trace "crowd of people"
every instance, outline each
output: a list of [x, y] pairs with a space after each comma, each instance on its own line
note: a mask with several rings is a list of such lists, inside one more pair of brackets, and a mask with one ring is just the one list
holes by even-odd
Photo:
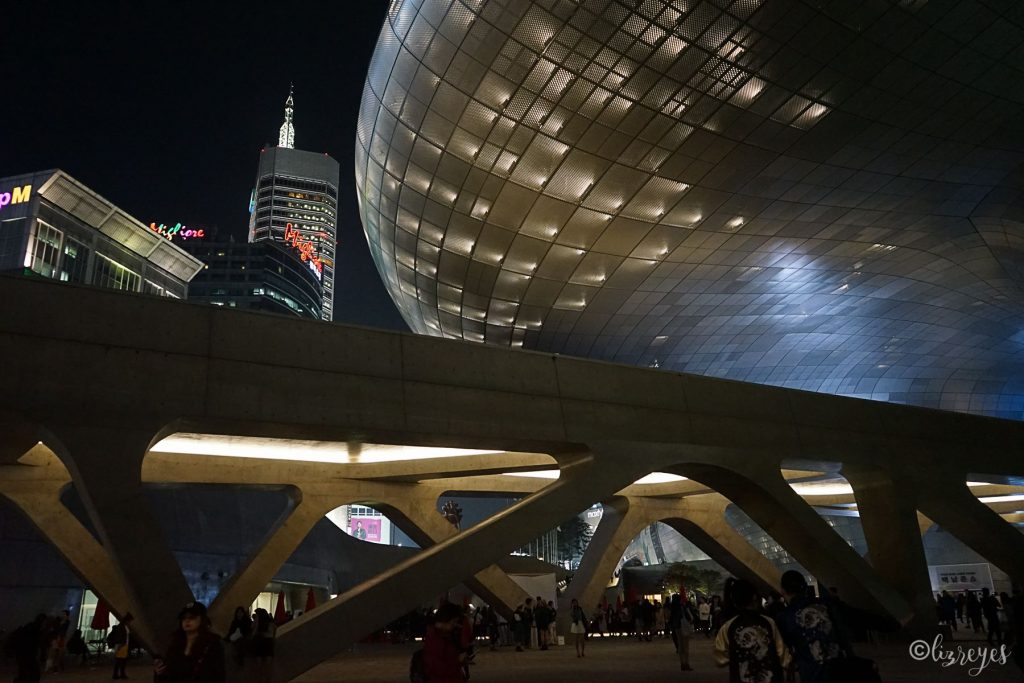
[[68, 658], [76, 659], [83, 664], [87, 661], [89, 653], [88, 646], [83, 637], [81, 629], [71, 629], [70, 612], [64, 609], [60, 614], [52, 616], [41, 613], [34, 619], [3, 638], [5, 654], [14, 659], [18, 672], [18, 683], [37, 683], [44, 672], [58, 672], [63, 671]]
[[[821, 598], [814, 596], [802, 574], [788, 571], [783, 577], [780, 593], [773, 593], [763, 600], [751, 582], [727, 579], [722, 596], [686, 596], [676, 593], [663, 603], [645, 598], [631, 604], [599, 605], [588, 622], [588, 634], [596, 636], [629, 636], [646, 643], [663, 637], [673, 643], [683, 672], [693, 671], [690, 660], [690, 642], [693, 637], [713, 638], [717, 664], [728, 667], [730, 683], [781, 683], [792, 680], [798, 672], [801, 682], [826, 683], [849, 680], [871, 683], [870, 662], [856, 658], [850, 645], [849, 634], [840, 617], [842, 604], [833, 593]], [[851, 679], [841, 677], [841, 672], [855, 671], [855, 677]], [[829, 664], [842, 659], [842, 665]]]
[[[178, 626], [162, 652], [154, 653], [154, 679], [156, 683], [222, 683], [225, 679], [225, 650], [229, 649], [235, 665], [241, 667], [247, 661], [252, 661], [252, 675], [247, 677], [255, 683], [269, 683], [276, 625], [266, 610], [259, 609], [250, 617], [244, 608], [237, 609], [228, 633], [223, 639], [212, 632], [206, 608], [202, 603], [195, 602], [187, 604], [178, 615]], [[138, 645], [132, 633], [133, 615], [126, 612], [102, 639], [86, 642], [81, 629], [71, 630], [70, 613], [66, 610], [54, 617], [42, 614], [2, 638], [6, 656], [14, 660], [16, 668], [15, 683], [39, 683], [44, 673], [61, 673], [69, 659], [83, 665], [90, 660], [90, 645], [95, 646], [95, 659], [99, 660], [100, 652], [111, 652], [113, 661], [112, 680], [127, 679], [128, 654]]]
[[[779, 591], [762, 598], [750, 582], [728, 578], [721, 596], [673, 595], [663, 603], [645, 598], [628, 604], [600, 605], [590, 615], [573, 599], [567, 613], [568, 632], [579, 658], [586, 657], [587, 638], [612, 635], [634, 637], [641, 642], [670, 639], [678, 655], [681, 671], [691, 671], [689, 652], [692, 637], [713, 638], [716, 663], [729, 669], [729, 683], [842, 683], [849, 680], [864, 683], [879, 680], [872, 661], [857, 657], [851, 644], [859, 636], [858, 611], [841, 601], [834, 589], [817, 596], [799, 571], [784, 572]], [[507, 623], [490, 607], [457, 606], [446, 601], [435, 611], [417, 610], [401, 621], [406, 635], [423, 640], [410, 663], [410, 676], [414, 683], [463, 683], [468, 680], [477, 642], [483, 639], [493, 650], [504, 641], [521, 651], [528, 649], [547, 650], [556, 640], [556, 603], [537, 596], [518, 605]], [[213, 634], [205, 605], [196, 602], [187, 604], [178, 615], [178, 626], [163, 651], [154, 655], [154, 683], [224, 683], [228, 666], [247, 667], [246, 678], [254, 683], [269, 683], [277, 624], [267, 611], [259, 608], [252, 615], [239, 606], [224, 637]], [[68, 611], [54, 617], [42, 614], [7, 637], [4, 646], [19, 667], [14, 683], [38, 683], [44, 671], [62, 671], [67, 655], [85, 659], [89, 653], [80, 630], [72, 631]], [[1013, 645], [1022, 632], [1024, 594], [994, 596], [987, 588], [977, 595], [968, 590], [955, 597], [945, 590], [935, 597], [939, 620], [954, 630], [960, 623], [980, 633], [987, 628], [988, 643]], [[126, 678], [125, 666], [132, 642], [132, 616], [127, 613], [108, 635], [105, 642], [114, 653], [113, 679]]]
[[[716, 663], [728, 669], [729, 683], [871, 683], [880, 679], [873, 661], [856, 655], [853, 643], [868, 639], [870, 630], [898, 630], [899, 624], [890, 619], [876, 617], [843, 602], [834, 588], [818, 595], [800, 572], [788, 571], [782, 575], [780, 589], [762, 597], [750, 582], [729, 578], [721, 596], [673, 595], [663, 603], [649, 598], [614, 606], [602, 604], [589, 614], [573, 599], [568, 607], [568, 633], [578, 657], [585, 657], [589, 637], [626, 636], [642, 642], [671, 641], [678, 654], [681, 671], [692, 671], [689, 652], [692, 637], [713, 638]], [[428, 623], [424, 647], [414, 659], [413, 680], [461, 683], [468, 679], [468, 665], [472, 660], [474, 636], [488, 639], [493, 650], [506, 624], [487, 606], [480, 610], [442, 606]], [[554, 639], [555, 604], [539, 598], [529, 598], [515, 608], [508, 632], [517, 652], [529, 649], [545, 650]], [[986, 590], [974, 599], [980, 606], [980, 618], [986, 619], [992, 644], [1012, 643], [1020, 632], [1024, 596], [1001, 595], [998, 600]], [[971, 622], [971, 595], [965, 595], [960, 618]], [[939, 615], [944, 617], [950, 601], [938, 596]]]
[[556, 636], [555, 627], [557, 612], [553, 601], [544, 601], [542, 597], [537, 596], [536, 601], [529, 597], [515, 608], [513, 615], [513, 629], [517, 652], [536, 646], [539, 650], [547, 650], [549, 645]]
[[1008, 632], [1012, 631], [1015, 620], [1023, 616], [1015, 614], [1015, 601], [1004, 591], [997, 596], [986, 587], [979, 592], [970, 590], [963, 590], [954, 597], [947, 589], [936, 595], [936, 607], [939, 623], [948, 625], [952, 632], [958, 632], [960, 624], [971, 630], [976, 634], [986, 633], [988, 643], [997, 645], [1007, 641]]

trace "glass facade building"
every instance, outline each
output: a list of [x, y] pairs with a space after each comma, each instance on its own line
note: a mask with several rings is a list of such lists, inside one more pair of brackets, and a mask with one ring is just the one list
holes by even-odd
[[0, 179], [0, 273], [27, 273], [68, 282], [177, 298], [186, 298], [189, 280], [202, 268], [202, 263], [63, 171], [50, 170], [31, 174]]
[[183, 243], [182, 248], [203, 262], [204, 267], [191, 282], [188, 300], [235, 308], [287, 314], [316, 319], [322, 319], [322, 291], [320, 279], [295, 252], [283, 244], [268, 240], [254, 243], [193, 240]]
[[331, 320], [333, 316], [334, 271], [337, 240], [337, 206], [339, 175], [339, 164], [328, 155], [281, 147], [268, 147], [261, 152], [252, 205], [249, 235], [249, 242], [274, 241], [293, 251], [320, 283], [322, 291], [320, 308], [322, 320]]
[[969, 30], [941, 3], [680, 2], [396, 0], [392, 2], [368, 73], [357, 127], [356, 175], [362, 222], [376, 266], [407, 324], [419, 333], [836, 394], [1019, 419], [1024, 415], [1024, 221], [1022, 107], [1012, 83], [1024, 29], [1007, 17], [979, 10]]

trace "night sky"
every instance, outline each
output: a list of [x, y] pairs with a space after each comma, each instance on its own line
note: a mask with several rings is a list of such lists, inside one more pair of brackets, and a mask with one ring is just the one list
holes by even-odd
[[370, 258], [356, 207], [353, 164], [356, 119], [368, 64], [387, 9], [386, 0], [347, 0], [267, 3], [35, 2], [5, 4], [0, 55], [4, 81], [0, 121], [0, 177], [59, 167], [145, 223], [153, 221], [215, 230], [218, 236], [246, 240], [249, 195], [255, 179], [259, 150], [267, 143], [275, 144], [290, 80], [295, 83], [296, 148], [330, 153], [340, 164], [338, 266], [336, 272], [335, 321], [406, 330]]

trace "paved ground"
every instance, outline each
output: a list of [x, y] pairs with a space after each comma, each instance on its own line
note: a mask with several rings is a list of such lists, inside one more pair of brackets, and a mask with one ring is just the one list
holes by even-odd
[[[643, 644], [627, 638], [592, 639], [588, 644], [586, 659], [577, 659], [571, 646], [556, 647], [546, 652], [528, 651], [516, 654], [511, 647], [492, 652], [484, 648], [477, 657], [478, 664], [472, 668], [471, 683], [657, 683], [662, 681], [700, 683], [728, 683], [727, 672], [714, 666], [711, 641], [699, 637], [694, 639], [692, 649], [694, 671], [685, 674], [679, 671], [677, 659], [670, 643], [664, 640]], [[976, 676], [969, 676], [968, 666], [943, 667], [934, 661], [916, 662], [909, 657], [906, 644], [859, 646], [859, 652], [878, 661], [884, 683], [1020, 683], [1024, 676], [1013, 664], [991, 666]], [[300, 678], [301, 683], [404, 683], [408, 681], [408, 664], [411, 653], [418, 645], [374, 645], [358, 645], [354, 651], [339, 656], [315, 668]], [[64, 673], [44, 676], [44, 683], [104, 683], [110, 679], [110, 664], [106, 661], [94, 668], [70, 666]], [[131, 680], [152, 681], [151, 668], [144, 661], [132, 660], [128, 672]], [[13, 670], [0, 664], [0, 680], [12, 680]], [[981, 647], [981, 642], [957, 642], [954, 647]]]
[[[492, 653], [485, 648], [477, 657], [478, 664], [472, 667], [471, 683], [543, 683], [549, 681], [563, 683], [657, 683], [663, 681], [689, 681], [693, 683], [728, 683], [728, 673], [714, 666], [711, 641], [697, 638], [692, 646], [694, 672], [682, 673], [670, 641], [639, 643], [631, 639], [614, 638], [589, 641], [586, 659], [577, 659], [571, 645], [555, 648], [545, 652], [533, 651], [518, 653], [507, 647]], [[414, 645], [359, 645], [355, 651], [338, 657], [312, 670], [299, 679], [303, 683], [402, 683], [408, 680], [408, 662]], [[969, 675], [966, 667], [957, 666], [945, 668], [934, 662], [914, 662], [908, 654], [906, 645], [892, 644], [858, 648], [860, 653], [878, 661], [884, 683], [924, 682], [931, 683], [1004, 683], [1024, 681], [1024, 675], [1012, 663], [1005, 666], [992, 665], [975, 678]], [[973, 643], [957, 643], [965, 647]]]

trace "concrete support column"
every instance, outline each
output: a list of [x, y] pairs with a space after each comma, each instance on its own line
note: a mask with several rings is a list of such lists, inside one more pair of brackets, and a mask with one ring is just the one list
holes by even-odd
[[250, 605], [321, 519], [337, 505], [336, 500], [313, 495], [303, 495], [281, 519], [245, 564], [221, 589], [209, 608], [209, 615], [215, 630], [220, 633], [226, 632], [233, 618], [234, 610], [241, 605], [248, 611]]
[[604, 503], [601, 520], [566, 591], [559, 599], [557, 614], [559, 633], [568, 633], [570, 622], [569, 607], [572, 599], [577, 599], [581, 607], [590, 615], [599, 602], [617, 564], [631, 541], [653, 521], [632, 507], [632, 500], [624, 497], [616, 497]]
[[[422, 548], [427, 548], [447, 539], [454, 537], [460, 532], [437, 512], [436, 503], [440, 491], [432, 487], [424, 487], [420, 495], [406, 495], [400, 499], [392, 498], [383, 506], [392, 520]], [[516, 606], [530, 596], [497, 565], [490, 565], [472, 576], [461, 580], [468, 588], [478, 595], [510, 622]]]
[[277, 681], [289, 680], [348, 646], [352, 642], [397, 618], [414, 606], [437, 595], [459, 581], [480, 571], [511, 550], [522, 545], [560, 521], [588, 507], [595, 501], [608, 497], [651, 469], [629, 461], [619, 462], [590, 455], [564, 467], [560, 479], [477, 525], [418, 553], [414, 556], [281, 628], [278, 634], [274, 676]]
[[732, 574], [751, 580], [763, 590], [778, 590], [779, 572], [771, 562], [755, 549], [726, 522], [724, 513], [729, 501], [718, 494], [705, 494], [669, 500], [640, 497], [617, 497], [605, 504], [602, 518], [572, 582], [560, 600], [559, 617], [559, 631], [568, 629], [568, 608], [573, 597], [589, 612], [597, 604], [618, 561], [631, 541], [649, 525], [661, 521], [677, 530]]
[[699, 496], [686, 497], [682, 500], [682, 515], [663, 521], [678, 531], [721, 566], [735, 576], [752, 581], [766, 596], [768, 591], [778, 591], [781, 574], [776, 566], [757, 550], [729, 524], [725, 517], [725, 512], [730, 502], [718, 493]]
[[845, 600], [876, 612], [889, 614], [901, 621], [907, 621], [914, 613], [908, 602], [894, 589], [884, 582], [865, 560], [844, 541], [785, 481], [779, 469], [765, 464], [756, 466], [736, 458], [731, 467], [703, 465], [685, 466], [687, 473], [734, 501], [744, 501], [740, 508], [815, 576], [839, 589]]
[[1024, 586], [1024, 536], [996, 512], [983, 503], [970, 491], [963, 476], [952, 478], [933, 477], [918, 486], [917, 495], [921, 512], [991, 562], [1007, 573], [1016, 584]]
[[177, 561], [167, 544], [158, 520], [151, 510], [141, 483], [141, 463], [157, 429], [135, 429], [125, 425], [73, 425], [60, 425], [55, 431], [60, 444], [53, 449], [64, 462], [115, 570], [116, 579], [125, 589], [135, 617], [134, 632], [151, 647], [162, 648], [167, 637], [176, 627], [176, 616], [182, 605], [194, 599]]
[[70, 477], [63, 465], [46, 446], [38, 445], [22, 458], [19, 464], [2, 467], [4, 472], [0, 480], [0, 493], [20, 509], [43, 536], [49, 541], [77, 575], [119, 615], [132, 610], [128, 596], [104, 548], [69, 510], [61, 502], [61, 493], [70, 483]]
[[881, 578], [898, 591], [911, 606], [913, 613], [905, 625], [911, 634], [934, 634], [937, 624], [934, 599], [932, 595], [920, 525], [912, 492], [914, 487], [908, 481], [897, 481], [891, 473], [879, 468], [868, 468], [846, 465], [841, 472], [853, 487], [863, 529], [868, 546], [871, 565]]

